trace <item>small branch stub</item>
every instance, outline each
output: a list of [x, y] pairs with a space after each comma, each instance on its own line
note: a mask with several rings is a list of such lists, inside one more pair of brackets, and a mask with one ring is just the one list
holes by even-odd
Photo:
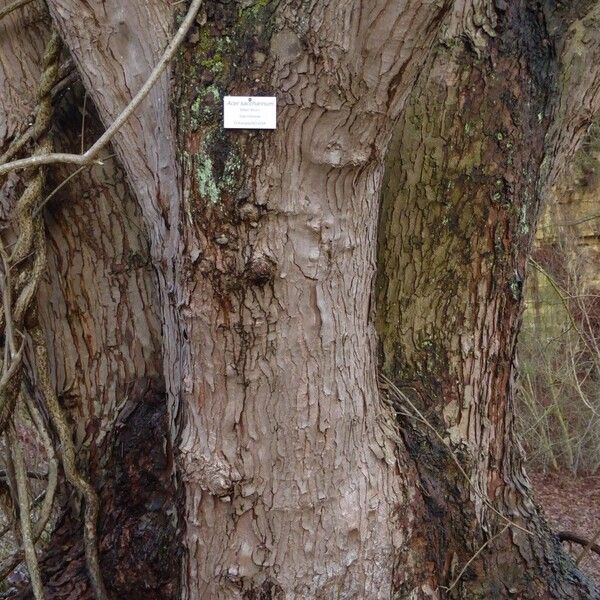
[[264, 285], [273, 280], [275, 275], [276, 265], [273, 261], [265, 256], [259, 256], [251, 259], [246, 266], [246, 277], [249, 282], [255, 285]]
[[250, 224], [258, 222], [260, 216], [258, 207], [251, 203], [245, 202], [239, 209], [239, 215], [241, 220]]

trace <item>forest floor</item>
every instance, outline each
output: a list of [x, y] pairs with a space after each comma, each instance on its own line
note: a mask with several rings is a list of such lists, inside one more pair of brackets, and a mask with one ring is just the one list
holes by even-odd
[[[580, 535], [588, 540], [600, 531], [600, 476], [580, 477], [574, 478], [566, 473], [543, 475], [537, 474], [531, 474], [537, 500], [543, 507], [549, 522], [554, 531], [568, 531]], [[582, 569], [600, 585], [600, 556], [589, 551], [581, 562]], [[575, 558], [584, 550], [581, 546], [573, 545], [570, 550]], [[600, 546], [600, 540], [596, 540], [596, 544]]]

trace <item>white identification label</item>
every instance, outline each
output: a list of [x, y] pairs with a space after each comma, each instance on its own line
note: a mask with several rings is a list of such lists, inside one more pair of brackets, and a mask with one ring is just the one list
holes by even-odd
[[229, 129], [276, 129], [276, 97], [250, 97], [224, 96], [224, 128]]

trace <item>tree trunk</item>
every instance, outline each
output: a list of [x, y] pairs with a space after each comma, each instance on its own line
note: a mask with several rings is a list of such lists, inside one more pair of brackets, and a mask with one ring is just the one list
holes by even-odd
[[[180, 72], [179, 122], [184, 171], [182, 207], [172, 196], [168, 222], [155, 223], [158, 213], [145, 210], [154, 259], [164, 271], [159, 283], [166, 310], [178, 315], [164, 328], [167, 377], [174, 418], [180, 405], [179, 465], [186, 492], [185, 508], [187, 561], [183, 597], [250, 597], [264, 593], [306, 596], [387, 597], [391, 594], [396, 547], [403, 543], [395, 525], [405, 476], [398, 472], [393, 441], [386, 436], [380, 423], [392, 420], [377, 400], [373, 329], [369, 319], [369, 297], [374, 271], [376, 200], [383, 169], [383, 154], [393, 121], [426, 53], [416, 50], [417, 42], [433, 38], [442, 10], [432, 10], [417, 18], [415, 36], [407, 39], [399, 35], [416, 16], [420, 2], [403, 9], [382, 3], [380, 11], [363, 20], [352, 2], [343, 8], [348, 30], [331, 29], [311, 45], [316, 57], [309, 58], [307, 34], [291, 6], [239, 9], [238, 5], [209, 7], [195, 47], [189, 45]], [[280, 124], [275, 134], [242, 135], [224, 134], [213, 124], [225, 89], [231, 92], [282, 90]], [[66, 1], [53, 5], [73, 54], [83, 64], [103, 65], [112, 56], [92, 41], [103, 39], [93, 27], [77, 32]], [[114, 141], [144, 207], [157, 202], [137, 185], [137, 162], [147, 156], [130, 130]], [[125, 86], [118, 79], [111, 88], [89, 87], [102, 115], [108, 113]], [[309, 18], [327, 28], [337, 17], [334, 10], [317, 7]], [[139, 15], [118, 30], [118, 9], [94, 21], [122, 32], [130, 29]], [[351, 71], [339, 81], [337, 66], [347, 65], [342, 49], [356, 59]], [[360, 57], [366, 40], [371, 47]], [[141, 122], [152, 118], [143, 112]]]
[[[176, 536], [177, 495], [174, 485], [167, 409], [162, 370], [161, 327], [156, 296], [156, 278], [151, 265], [147, 236], [140, 210], [130, 190], [125, 173], [117, 160], [109, 158], [100, 166], [83, 170], [44, 205], [48, 251], [48, 269], [39, 289], [39, 317], [46, 334], [55, 386], [71, 423], [80, 467], [93, 480], [104, 510], [98, 528], [103, 567], [114, 597], [177, 598], [181, 551]], [[6, 142], [22, 131], [36, 100], [27, 90], [36, 89], [51, 22], [43, 10], [34, 4], [0, 22], [0, 68], [1, 154]], [[85, 568], [79, 505], [70, 501], [60, 508], [63, 512], [42, 565], [47, 597], [83, 600], [92, 597]], [[85, 101], [82, 85], [76, 81], [56, 97], [55, 146], [65, 152], [79, 152], [82, 135], [87, 146], [103, 132], [91, 98]], [[0, 191], [2, 218], [9, 225], [15, 196], [21, 191], [19, 177], [10, 176]], [[49, 173], [48, 194], [75, 171], [72, 167], [61, 167]]]
[[[557, 175], [558, 165], [543, 158], [548, 148], [567, 159], [576, 148], [588, 118], [580, 105], [578, 125], [562, 118], [577, 101], [572, 92], [572, 31], [588, 31], [595, 21], [573, 9], [545, 14], [537, 3], [472, 0], [445, 1], [307, 2], [207, 2], [169, 77], [165, 75], [115, 138], [113, 146], [131, 187], [131, 201], [118, 168], [107, 174], [94, 168], [83, 185], [97, 190], [104, 176], [111, 182], [98, 200], [51, 206], [47, 219], [56, 268], [40, 293], [58, 387], [75, 380], [76, 399], [71, 409], [77, 439], [102, 491], [101, 547], [110, 591], [115, 597], [180, 598], [598, 598], [592, 587], [565, 557], [534, 506], [512, 430], [512, 385], [525, 265], [542, 191]], [[170, 7], [159, 0], [136, 5], [49, 0], [51, 13], [103, 123], [110, 124], [143, 82], [169, 39]], [[222, 130], [223, 95], [277, 95], [279, 123], [275, 132]], [[81, 598], [90, 593], [81, 577], [51, 576], [57, 553], [52, 554], [46, 572], [50, 597]], [[174, 583], [177, 549], [171, 515], [177, 500], [171, 477], [171, 445], [178, 479], [184, 557], [179, 591]], [[578, 78], [578, 84], [595, 107], [599, 90], [594, 78]], [[67, 518], [51, 546], [61, 549], [77, 527]], [[79, 122], [67, 117], [60, 127], [73, 140]], [[148, 480], [135, 470], [135, 460], [147, 456]], [[391, 382], [378, 389], [378, 367]]]
[[[516, 342], [522, 307], [522, 288], [544, 180], [544, 142], [553, 107], [551, 93], [558, 79], [542, 8], [516, 2], [497, 12], [491, 23], [496, 36], [483, 42], [469, 23], [449, 27], [411, 94], [389, 150], [382, 202], [379, 240], [377, 302], [383, 371], [407, 397], [401, 399], [403, 440], [416, 463], [425, 498], [429, 522], [440, 522], [429, 541], [439, 583], [454, 582], [458, 572], [484, 544], [489, 548], [472, 561], [451, 595], [467, 598], [516, 597], [587, 597], [594, 592], [562, 557], [560, 548], [536, 510], [513, 431], [512, 394]], [[413, 418], [423, 414], [428, 424]]]

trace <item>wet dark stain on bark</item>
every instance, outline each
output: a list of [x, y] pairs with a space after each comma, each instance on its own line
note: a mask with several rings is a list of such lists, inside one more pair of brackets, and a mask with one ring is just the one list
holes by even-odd
[[[174, 600], [179, 597], [179, 581], [181, 549], [177, 539], [176, 518], [178, 502], [172, 478], [171, 452], [168, 442], [168, 419], [165, 392], [160, 382], [147, 379], [135, 382], [129, 400], [121, 411], [106, 452], [102, 473], [91, 480], [101, 479], [103, 483], [99, 492], [101, 503], [101, 517], [99, 522], [101, 562], [105, 582], [111, 598], [134, 600]], [[57, 526], [41, 564], [47, 599], [92, 600], [93, 596], [86, 573], [81, 524], [78, 516], [66, 509]], [[24, 590], [16, 597], [24, 599], [33, 598], [29, 590]]]

